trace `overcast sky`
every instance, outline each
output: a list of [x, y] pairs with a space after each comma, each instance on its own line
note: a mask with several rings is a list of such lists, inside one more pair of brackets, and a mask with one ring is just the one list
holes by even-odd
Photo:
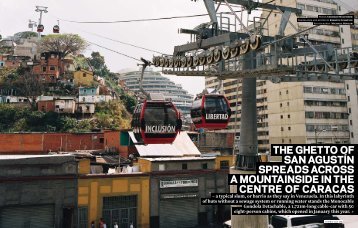
[[[153, 50], [165, 53], [172, 54], [175, 45], [185, 44], [189, 39], [189, 35], [183, 34], [178, 34], [178, 28], [192, 28], [201, 23], [209, 21], [209, 17], [203, 17], [179, 19], [143, 22], [103, 24], [82, 24], [66, 22], [65, 20], [82, 21], [111, 21], [165, 17], [200, 14], [206, 13], [205, 6], [201, 0], [194, 1], [190, 0], [107, 0], [98, 1], [90, 0], [0, 0], [0, 34], [4, 37], [12, 35], [17, 32], [29, 30], [28, 25], [28, 19], [38, 21], [39, 13], [35, 12], [35, 5], [48, 6], [48, 13], [43, 15], [44, 35], [52, 33], [52, 26], [56, 24], [59, 18], [61, 33], [77, 33], [87, 40], [139, 59], [141, 57], [151, 60], [155, 53], [135, 48], [102, 38], [97, 35], [100, 35], [124, 42], [130, 43]], [[117, 72], [125, 68], [136, 68], [138, 62], [134, 60], [103, 49], [92, 45], [87, 50], [85, 54], [89, 56], [92, 51], [98, 51], [104, 55], [107, 64], [112, 72]], [[182, 84], [184, 88], [193, 94], [200, 92], [204, 87], [204, 77], [180, 77], [170, 76], [174, 81]], [[358, 0], [341, 0], [351, 7], [357, 10], [358, 6]], [[221, 10], [227, 11], [226, 7]]]

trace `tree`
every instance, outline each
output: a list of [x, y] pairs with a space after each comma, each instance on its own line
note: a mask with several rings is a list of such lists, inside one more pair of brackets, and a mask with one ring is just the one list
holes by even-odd
[[35, 32], [29, 31], [25, 31], [23, 32], [19, 32], [15, 34], [14, 35], [14, 41], [17, 42], [22, 38], [25, 39], [33, 37], [37, 37], [39, 35]]
[[86, 49], [88, 45], [86, 41], [78, 35], [76, 34], [53, 34], [45, 36], [41, 39], [40, 44], [40, 50], [46, 52], [44, 51], [49, 51], [62, 52], [65, 57], [69, 54], [78, 54], [85, 50]]
[[127, 94], [128, 93], [123, 93], [120, 97], [126, 108], [130, 113], [133, 113], [134, 111], [135, 106], [137, 105], [137, 101], [134, 97]]
[[98, 52], [93, 52], [92, 51], [91, 56], [88, 60], [89, 60], [89, 62], [94, 69], [95, 74], [100, 76], [105, 77], [109, 76], [110, 72], [108, 68], [105, 64], [105, 61], [104, 56], [103, 56]]
[[41, 83], [38, 77], [30, 72], [31, 71], [27, 70], [23, 72], [25, 73], [19, 75], [13, 83], [13, 87], [18, 93], [18, 95], [26, 97], [28, 102], [31, 106], [32, 110], [36, 110], [36, 102], [37, 96], [41, 96], [44, 91], [44, 88], [43, 83]]
[[112, 101], [100, 103], [96, 106], [96, 112], [94, 116], [96, 120], [96, 124], [98, 128], [107, 129], [126, 129], [130, 127], [131, 116], [130, 115], [124, 106], [120, 101], [116, 100], [112, 100]]

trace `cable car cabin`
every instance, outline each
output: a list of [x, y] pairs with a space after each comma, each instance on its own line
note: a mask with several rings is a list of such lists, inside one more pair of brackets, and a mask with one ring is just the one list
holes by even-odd
[[173, 143], [182, 126], [182, 121], [180, 117], [179, 113], [175, 107], [172, 102], [162, 101], [149, 101], [145, 100], [144, 103], [137, 105], [134, 111], [133, 117], [132, 124], [134, 135], [137, 141], [141, 143], [148, 144], [168, 144]]
[[37, 32], [43, 32], [44, 28], [45, 27], [41, 24], [40, 23], [37, 27]]
[[214, 130], [217, 129], [221, 129], [226, 128], [229, 122], [231, 114], [231, 111], [228, 100], [223, 95], [215, 94], [207, 94], [198, 99], [194, 100], [191, 110], [191, 117], [194, 124], [197, 129], [201, 128]]
[[53, 33], [59, 33], [60, 27], [58, 25], [54, 25], [56, 26], [53, 26]]

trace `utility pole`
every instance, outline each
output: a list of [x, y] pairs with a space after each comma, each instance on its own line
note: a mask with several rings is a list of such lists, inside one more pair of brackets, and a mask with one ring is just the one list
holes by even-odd
[[[38, 24], [39, 26], [42, 25], [42, 15], [43, 11], [45, 13], [49, 12], [47, 10], [48, 7], [42, 6], [36, 6], [36, 10], [34, 11], [39, 12], [40, 12], [39, 22]], [[41, 32], [38, 32], [38, 37], [40, 38], [41, 36]]]

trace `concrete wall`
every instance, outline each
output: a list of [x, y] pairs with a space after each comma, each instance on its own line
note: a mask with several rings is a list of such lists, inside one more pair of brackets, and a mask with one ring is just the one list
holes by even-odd
[[[62, 227], [63, 219], [63, 208], [76, 208], [77, 200], [77, 188], [76, 184], [77, 164], [73, 156], [51, 156], [49, 157], [18, 159], [0, 159], [0, 206], [0, 210], [9, 207], [21, 207], [41, 205], [53, 205], [55, 222], [54, 227]], [[75, 221], [75, 214], [73, 214], [73, 221]]]
[[88, 133], [80, 134], [58, 133], [11, 133], [7, 134], [0, 134], [0, 154], [46, 154], [50, 151], [64, 151], [87, 150], [95, 150], [104, 149], [104, 139], [103, 133]]

